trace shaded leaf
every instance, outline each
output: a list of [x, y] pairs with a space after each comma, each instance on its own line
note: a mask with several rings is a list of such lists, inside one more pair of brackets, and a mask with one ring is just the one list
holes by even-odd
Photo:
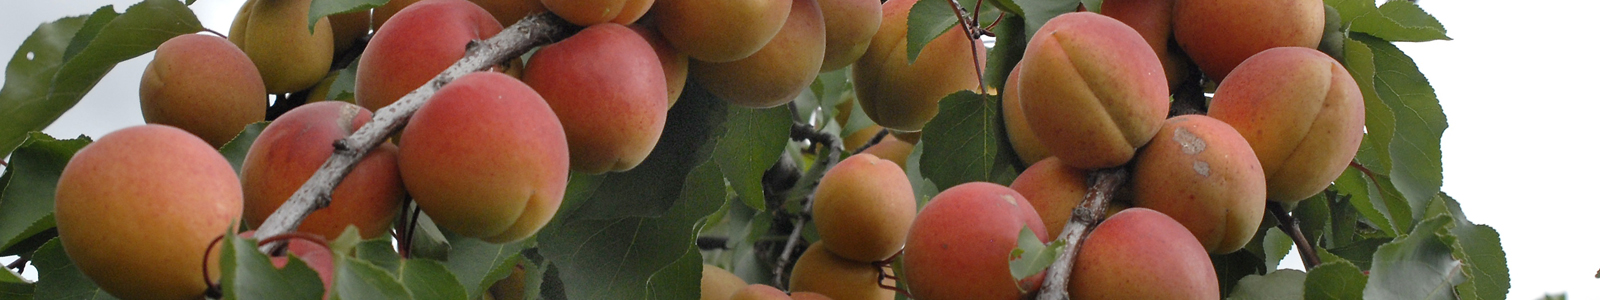
[[1047, 22], [1056, 16], [1075, 11], [1081, 4], [1079, 0], [1016, 0], [1016, 4], [1023, 10], [1023, 14], [1026, 26], [1024, 32], [1027, 40], [1031, 40], [1034, 34]]
[[55, 226], [54, 213], [56, 186], [64, 168], [76, 152], [90, 143], [89, 139], [83, 136], [69, 140], [58, 140], [39, 132], [29, 133], [27, 139], [12, 155], [9, 165], [0, 181], [0, 225], [0, 253], [11, 255], [33, 251], [33, 247], [54, 236], [52, 230]]
[[289, 256], [283, 269], [276, 268], [267, 256], [256, 249], [256, 240], [228, 234], [221, 243], [221, 276], [220, 285], [225, 298], [230, 299], [322, 299], [324, 292], [323, 283], [317, 273], [310, 268], [305, 262], [294, 256]]
[[1363, 290], [1367, 282], [1367, 276], [1363, 274], [1361, 269], [1348, 261], [1340, 260], [1330, 260], [1312, 269], [1307, 273], [1304, 285], [1304, 296], [1306, 300], [1348, 300], [1361, 299]]
[[652, 275], [648, 285], [647, 299], [681, 299], [695, 299], [700, 297], [699, 279], [702, 278], [702, 257], [699, 249], [691, 248], [678, 259], [668, 266]]
[[[502, 244], [489, 243], [478, 239], [465, 237], [446, 231], [445, 236], [451, 246], [448, 259], [443, 262], [452, 275], [453, 273], [461, 286], [465, 288], [467, 295], [480, 295], [494, 282], [508, 276], [518, 261], [520, 252], [525, 248], [521, 242], [514, 242]], [[540, 231], [543, 233], [549, 233], [548, 227]]]
[[1299, 270], [1285, 269], [1271, 272], [1265, 275], [1252, 275], [1242, 278], [1227, 299], [1247, 300], [1258, 299], [1299, 299], [1304, 295], [1303, 287], [1307, 279], [1307, 274]]
[[987, 85], [993, 87], [1005, 87], [1005, 83], [1013, 69], [1020, 60], [1028, 43], [1028, 34], [1024, 18], [1019, 15], [1008, 15], [1000, 20], [992, 31], [995, 35], [995, 43], [993, 48], [989, 50], [986, 60], [986, 68], [984, 78]]
[[728, 105], [691, 81], [685, 88], [679, 100], [668, 113], [666, 123], [660, 140], [650, 154], [639, 166], [626, 172], [605, 174], [600, 186], [593, 189], [593, 194], [576, 209], [568, 209], [563, 205], [563, 210], [572, 213], [557, 218], [600, 219], [613, 219], [638, 216], [649, 217], [660, 216], [673, 206], [683, 189], [683, 183], [690, 170], [709, 159], [714, 148], [704, 147], [723, 134]]
[[919, 209], [941, 191], [936, 184], [923, 175], [921, 162], [927, 143], [918, 143], [914, 147], [907, 159], [907, 164], [906, 173], [911, 183], [913, 190]]
[[451, 250], [451, 246], [442, 232], [426, 213], [424, 212], [419, 214], [415, 229], [412, 232], [410, 254], [412, 258], [428, 258], [438, 260], [443, 260], [448, 259], [448, 254]]
[[[949, 95], [940, 101], [938, 114], [925, 126], [921, 144], [925, 145], [920, 162], [940, 162], [933, 164], [921, 164], [920, 172], [935, 183], [942, 190], [964, 183], [978, 181], [994, 181], [998, 177], [1003, 177], [995, 166], [1002, 154], [1000, 143], [1004, 134], [1001, 122], [999, 98], [982, 96], [968, 91], [961, 91]], [[996, 182], [1003, 185], [1010, 182]]]
[[249, 149], [260, 134], [270, 122], [259, 122], [246, 125], [242, 131], [231, 140], [218, 149], [219, 151], [232, 167], [236, 174], [242, 173], [242, 165], [248, 153]]
[[116, 14], [109, 6], [103, 7], [90, 16], [70, 17], [40, 25], [19, 47], [7, 66], [4, 88], [0, 88], [0, 116], [8, 116], [0, 119], [0, 150], [2, 155], [21, 143], [27, 132], [41, 130], [75, 105], [118, 63], [150, 52], [167, 39], [183, 34], [198, 32], [203, 28], [195, 15], [181, 2], [173, 0], [149, 0], [131, 6], [122, 14]]
[[309, 31], [314, 31], [316, 21], [323, 17], [335, 14], [375, 8], [381, 6], [390, 0], [312, 0], [309, 12], [307, 26]]
[[34, 299], [44, 300], [111, 299], [117, 299], [102, 290], [75, 266], [65, 253], [58, 237], [45, 243], [33, 254], [32, 262], [39, 275], [39, 280], [34, 287]]
[[1456, 238], [1448, 232], [1446, 227], [1452, 221], [1444, 216], [1427, 220], [1418, 224], [1410, 234], [1379, 247], [1373, 258], [1370, 279], [1363, 293], [1365, 299], [1454, 299], [1454, 286], [1466, 280], [1462, 262], [1452, 257], [1452, 244], [1456, 242]]
[[1236, 284], [1240, 283], [1243, 278], [1265, 274], [1269, 271], [1263, 263], [1264, 259], [1249, 251], [1236, 251], [1232, 253], [1220, 255], [1212, 254], [1210, 258], [1216, 273], [1222, 295], [1230, 295], [1236, 292]]
[[437, 261], [429, 259], [408, 259], [402, 261], [403, 265], [397, 274], [404, 287], [414, 296], [419, 299], [460, 300], [468, 299], [468, 294], [450, 272], [445, 265]]
[[335, 299], [349, 300], [364, 299], [387, 299], [391, 300], [412, 299], [412, 295], [392, 274], [364, 260], [352, 257], [345, 257], [336, 261], [335, 274], [335, 284], [333, 288], [336, 292]]
[[[906, 46], [908, 63], [914, 63], [924, 47], [934, 39], [950, 30], [964, 31], [954, 27], [960, 22], [948, 0], [919, 0], [911, 9], [907, 17]], [[991, 2], [984, 2], [982, 10], [978, 16], [980, 24], [988, 25], [998, 18], [1000, 10], [993, 7]], [[977, 0], [958, 0], [958, 3], [969, 13], [976, 8]]]
[[776, 107], [764, 109], [753, 109], [741, 107], [729, 107], [726, 125], [727, 130], [718, 141], [713, 156], [715, 161], [733, 189], [748, 206], [761, 210], [767, 210], [762, 179], [765, 171], [773, 166], [786, 148], [792, 121], [788, 107], [781, 105]]
[[1509, 271], [1505, 253], [1498, 232], [1490, 226], [1474, 224], [1467, 220], [1458, 203], [1448, 195], [1441, 193], [1437, 202], [1442, 203], [1456, 222], [1450, 232], [1457, 237], [1456, 252], [1464, 261], [1469, 279], [1455, 288], [1461, 299], [1505, 299], [1510, 287]]

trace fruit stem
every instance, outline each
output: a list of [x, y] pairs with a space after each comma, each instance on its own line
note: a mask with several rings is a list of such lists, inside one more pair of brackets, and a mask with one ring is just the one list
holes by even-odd
[[1118, 189], [1128, 179], [1128, 170], [1124, 167], [1098, 170], [1090, 174], [1089, 179], [1090, 187], [1079, 206], [1074, 209], [1071, 219], [1056, 240], [1065, 243], [1062, 252], [1047, 270], [1045, 282], [1037, 299], [1046, 300], [1069, 299], [1066, 287], [1076, 257], [1083, 241], [1094, 225], [1104, 218], [1107, 205], [1113, 197]]
[[1319, 256], [1315, 253], [1315, 249], [1299, 228], [1298, 221], [1284, 208], [1280, 202], [1274, 201], [1268, 201], [1267, 207], [1277, 220], [1279, 229], [1290, 236], [1298, 250], [1304, 264], [1305, 269], [1309, 270], [1321, 264]]
[[[257, 231], [259, 236], [268, 238], [292, 231], [312, 212], [329, 205], [333, 188], [352, 170], [354, 165], [371, 150], [375, 148], [400, 127], [439, 89], [447, 83], [467, 74], [486, 69], [521, 55], [540, 45], [549, 44], [575, 34], [581, 27], [567, 23], [552, 13], [543, 13], [526, 17], [487, 40], [469, 42], [464, 57], [422, 86], [406, 95], [394, 103], [375, 112], [371, 121], [349, 136], [334, 142], [335, 152], [304, 185], [291, 196], [289, 200], [270, 216]], [[260, 246], [261, 251], [270, 253], [286, 244], [280, 241]]]

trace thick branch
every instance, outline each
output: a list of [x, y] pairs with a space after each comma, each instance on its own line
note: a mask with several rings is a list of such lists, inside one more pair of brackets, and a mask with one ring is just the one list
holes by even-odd
[[1268, 210], [1277, 219], [1278, 223], [1279, 229], [1290, 236], [1294, 243], [1302, 259], [1305, 269], [1309, 270], [1321, 264], [1320, 259], [1316, 252], [1315, 248], [1304, 235], [1298, 225], [1298, 220], [1291, 216], [1279, 202], [1275, 201], [1268, 201], [1267, 206]]
[[[557, 41], [576, 32], [578, 28], [561, 20], [553, 14], [546, 13], [526, 17], [488, 40], [470, 42], [464, 57], [424, 85], [406, 95], [394, 103], [375, 112], [372, 121], [363, 126], [350, 136], [334, 142], [335, 152], [307, 182], [291, 196], [289, 200], [270, 216], [256, 232], [259, 237], [268, 238], [295, 230], [309, 213], [329, 205], [332, 190], [351, 170], [358, 161], [410, 119], [412, 114], [440, 88], [454, 79], [476, 71], [484, 70], [525, 53], [537, 46]], [[270, 252], [283, 243], [262, 245], [261, 250]]]
[[1040, 295], [1037, 299], [1045, 300], [1068, 299], [1066, 287], [1074, 261], [1082, 242], [1097, 221], [1104, 218], [1105, 209], [1117, 190], [1129, 178], [1126, 168], [1119, 167], [1112, 169], [1097, 170], [1089, 176], [1090, 188], [1079, 206], [1074, 209], [1072, 219], [1064, 228], [1057, 240], [1065, 243], [1062, 253], [1049, 268]]

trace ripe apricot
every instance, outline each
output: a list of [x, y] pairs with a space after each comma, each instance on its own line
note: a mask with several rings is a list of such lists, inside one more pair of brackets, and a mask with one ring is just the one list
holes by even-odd
[[1233, 74], [1219, 85], [1213, 98], [1208, 115], [1232, 126], [1248, 141], [1260, 162], [1266, 179], [1268, 200], [1294, 202], [1311, 196], [1325, 188], [1340, 175], [1354, 157], [1363, 137], [1365, 112], [1362, 95], [1351, 75], [1340, 63], [1315, 49], [1295, 47], [1281, 47], [1265, 51], [1240, 64]]
[[707, 264], [703, 264], [702, 277], [700, 282], [701, 294], [700, 300], [725, 300], [730, 299], [732, 295], [749, 284], [737, 276], [719, 267]]
[[1067, 166], [1058, 158], [1050, 157], [1031, 165], [1014, 180], [1010, 187], [1029, 200], [1035, 210], [1039, 213], [1047, 232], [1046, 236], [1052, 239], [1059, 236], [1065, 225], [1071, 220], [1074, 209], [1079, 206], [1088, 190], [1088, 172]]
[[465, 75], [443, 87], [415, 113], [400, 140], [398, 161], [402, 179], [419, 207], [440, 226], [460, 234], [496, 243], [516, 241], [529, 237], [549, 222], [560, 205], [567, 181], [569, 161], [565, 137], [555, 114], [538, 94], [514, 78], [498, 73], [485, 71]]
[[1172, 18], [1173, 34], [1176, 41], [1205, 75], [1213, 81], [1223, 81], [1243, 61], [1259, 52], [1276, 47], [1297, 47], [1316, 48], [1322, 38], [1325, 14], [1323, 2], [1314, 0], [1183, 0], [1174, 2]]
[[878, 143], [863, 150], [861, 154], [871, 154], [880, 158], [891, 161], [903, 169], [907, 167], [907, 161], [911, 153], [914, 149], [915, 145], [901, 140], [891, 134], [884, 137]]
[[217, 271], [209, 279], [202, 275], [202, 268], [221, 270], [215, 260], [204, 260], [210, 240], [233, 230], [241, 212], [241, 188], [232, 168], [222, 155], [199, 138], [180, 129], [163, 125], [141, 125], [113, 131], [78, 151], [63, 169], [56, 188], [54, 216], [62, 246], [77, 268], [103, 290], [121, 299], [200, 299], [206, 289], [208, 280], [216, 280]]
[[236, 17], [235, 26], [230, 29], [229, 40], [247, 54], [260, 72], [268, 93], [279, 94], [305, 90], [317, 84], [329, 70], [335, 50], [333, 29], [326, 17], [317, 20], [313, 31], [307, 31], [307, 27], [311, 0], [250, 0], [245, 3]]
[[812, 292], [838, 299], [894, 299], [895, 294], [893, 290], [878, 287], [880, 270], [869, 262], [856, 261], [836, 255], [825, 246], [831, 242], [825, 240], [811, 245], [800, 257], [795, 264], [788, 286], [792, 292]]
[[[462, 0], [425, 0], [408, 6], [396, 13], [387, 25], [379, 27], [360, 59], [354, 90], [356, 102], [365, 108], [375, 111], [391, 104], [436, 76], [464, 56], [467, 43], [472, 40], [492, 37], [502, 29], [491, 14], [473, 3]], [[390, 1], [393, 5], [403, 0]]]
[[335, 50], [335, 55], [338, 55], [353, 46], [356, 39], [369, 33], [371, 27], [371, 10], [361, 10], [359, 11], [351, 12], [332, 15], [327, 17], [333, 31]]
[[755, 108], [766, 108], [786, 104], [808, 88], [816, 76], [823, 61], [826, 40], [822, 13], [815, 0], [792, 0], [793, 7], [789, 10], [788, 19], [774, 38], [758, 51], [748, 57], [725, 63], [694, 61], [689, 65], [695, 80], [713, 94], [736, 105]]
[[661, 33], [675, 47], [696, 60], [711, 62], [728, 62], [748, 57], [760, 49], [776, 36], [785, 22], [792, 6], [792, 0], [658, 0], [652, 9]]
[[469, 0], [483, 8], [495, 17], [498, 23], [505, 27], [508, 27], [525, 17], [531, 14], [543, 13], [549, 11], [540, 0]]
[[688, 79], [689, 62], [688, 56], [679, 51], [663, 38], [658, 30], [652, 26], [644, 26], [635, 24], [629, 26], [649, 43], [661, 62], [665, 77], [668, 94], [668, 108], [672, 107], [681, 95]]
[[667, 107], [666, 81], [659, 60], [647, 41], [636, 32], [621, 25], [605, 23], [585, 28], [575, 35], [560, 42], [546, 46], [531, 56], [525, 69], [523, 81], [539, 93], [560, 118], [570, 147], [573, 170], [586, 173], [599, 173], [630, 170], [644, 160], [654, 148], [665, 126]]
[[[335, 101], [325, 101], [303, 105], [287, 112], [265, 128], [250, 147], [240, 170], [240, 177], [245, 196], [244, 221], [252, 228], [257, 228], [298, 190], [334, 153], [333, 142], [349, 135], [372, 119], [371, 112], [353, 104]], [[397, 147], [392, 144], [384, 143], [367, 154], [333, 191], [331, 204], [308, 215], [296, 230], [323, 236], [328, 239], [338, 238], [348, 226], [355, 225], [364, 240], [387, 235], [406, 193], [396, 162]]]
[[909, 180], [899, 166], [870, 154], [857, 154], [846, 158], [827, 172], [820, 180], [815, 191], [812, 212], [820, 238], [827, 243], [828, 250], [842, 257], [863, 263], [883, 260], [893, 255], [903, 247], [907, 233], [916, 214], [916, 200]]
[[1115, 19], [1092, 13], [1069, 13], [1052, 18], [1034, 36], [1018, 65], [1021, 108], [1031, 129], [1052, 155], [1061, 158], [1067, 165], [1080, 169], [1098, 169], [1121, 165], [1133, 158], [1136, 149], [1149, 141], [1166, 117], [1169, 105], [1167, 87], [1158, 58], [1136, 31]]
[[1010, 74], [1001, 95], [1002, 103], [1002, 111], [1007, 137], [1014, 151], [1023, 162], [1032, 165], [1051, 156], [1047, 147], [1042, 144], [1031, 128], [1022, 110], [1019, 83], [1020, 68], [1013, 68]]
[[1100, 13], [1104, 15], [1121, 21], [1137, 31], [1151, 47], [1158, 57], [1164, 69], [1169, 88], [1174, 88], [1188, 76], [1190, 67], [1188, 59], [1175, 44], [1171, 44], [1172, 36], [1172, 9], [1174, 0], [1109, 0], [1102, 3]]
[[223, 38], [197, 34], [186, 34], [169, 39], [157, 48], [154, 57], [141, 78], [139, 94], [141, 111], [147, 123], [171, 125], [197, 135], [213, 147], [220, 147], [230, 141], [247, 125], [264, 120], [267, 106], [266, 92], [259, 72], [246, 54]]
[[1183, 226], [1160, 212], [1142, 208], [1132, 208], [1113, 215], [1102, 222], [1084, 240], [1075, 261], [1067, 291], [1076, 299], [1221, 299], [1217, 276], [1205, 250]]
[[932, 40], [923, 48], [914, 64], [908, 59], [906, 47], [906, 21], [915, 0], [892, 0], [882, 4], [882, 24], [865, 52], [852, 69], [855, 93], [866, 115], [878, 124], [891, 129], [910, 132], [918, 131], [938, 113], [938, 101], [949, 94], [964, 90], [978, 90], [979, 74], [972, 67], [975, 59], [981, 65], [986, 62], [987, 49], [978, 44], [975, 54], [970, 40], [958, 29], [948, 31]]
[[1204, 115], [1185, 115], [1169, 119], [1153, 140], [1140, 151], [1133, 167], [1130, 188], [1134, 205], [1162, 212], [1185, 226], [1210, 253], [1225, 254], [1241, 249], [1255, 234], [1265, 211], [1266, 184], [1260, 165], [1248, 142], [1227, 124]]
[[952, 187], [934, 196], [916, 217], [910, 230], [902, 258], [905, 272], [903, 277], [912, 297], [929, 300], [948, 299], [1018, 299], [1024, 292], [1037, 289], [1042, 276], [1035, 275], [1019, 283], [1011, 275], [1009, 265], [1011, 251], [1016, 247], [1019, 234], [1024, 226], [1030, 229], [1040, 241], [1047, 241], [1045, 228], [1031, 204], [1021, 195], [1007, 187], [985, 182], [971, 182]]
[[882, 3], [877, 0], [818, 0], [826, 26], [826, 48], [821, 71], [829, 71], [836, 70], [855, 63], [866, 51], [882, 22]]
[[624, 25], [631, 24], [638, 19], [651, 7], [655, 0], [542, 0], [544, 6], [554, 13], [571, 23], [582, 26], [590, 26], [595, 24], [611, 22]]

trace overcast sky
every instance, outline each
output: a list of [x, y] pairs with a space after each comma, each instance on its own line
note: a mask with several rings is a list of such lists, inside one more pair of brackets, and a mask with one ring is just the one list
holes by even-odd
[[[1600, 98], [1594, 88], [1600, 85], [1600, 44], [1595, 34], [1600, 28], [1600, 19], [1592, 15], [1600, 6], [1592, 1], [1550, 1], [1424, 0], [1420, 4], [1444, 23], [1454, 41], [1399, 45], [1413, 57], [1436, 89], [1451, 125], [1443, 137], [1444, 190], [1460, 201], [1471, 220], [1495, 227], [1501, 235], [1513, 278], [1509, 299], [1534, 299], [1546, 293], [1569, 292], [1572, 299], [1600, 299], [1600, 279], [1593, 278], [1600, 269], [1600, 206], [1594, 187], [1600, 184], [1600, 151], [1592, 139], [1595, 115], [1600, 112]], [[140, 74], [149, 60], [148, 55], [118, 65], [82, 102], [45, 131], [61, 139], [85, 134], [95, 138], [114, 130], [143, 123], [136, 96]], [[104, 4], [113, 4], [120, 12], [135, 0], [60, 1], [5, 0], [0, 15], [0, 53], [9, 56], [37, 25], [67, 15], [85, 14]], [[242, 0], [215, 1], [200, 0], [193, 7], [205, 26], [225, 33]], [[1298, 256], [1290, 254], [1283, 266], [1299, 266]]]

